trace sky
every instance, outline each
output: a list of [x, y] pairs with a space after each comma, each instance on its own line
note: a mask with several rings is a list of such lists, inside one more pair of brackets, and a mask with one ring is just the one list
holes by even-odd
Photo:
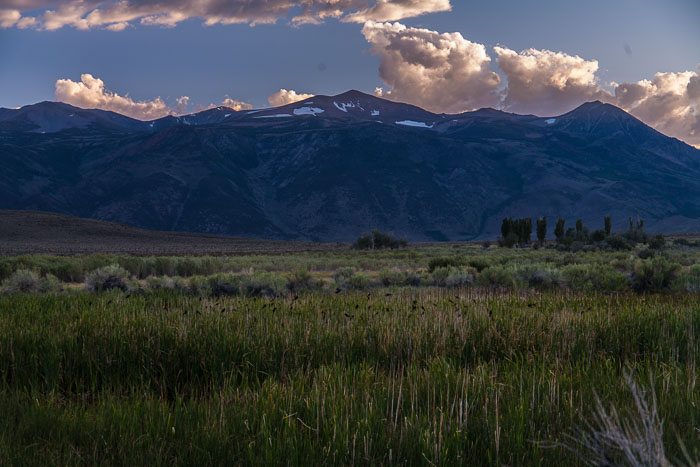
[[58, 100], [82, 107], [102, 108], [145, 120], [222, 105], [244, 110], [283, 104], [315, 94], [336, 94], [353, 89], [420, 106], [435, 112], [455, 113], [487, 107], [546, 116], [560, 115], [589, 100], [599, 100], [617, 105], [659, 130], [700, 147], [700, 0], [591, 0], [584, 2], [561, 0], [241, 0], [0, 0], [0, 107], [13, 108], [45, 100]]

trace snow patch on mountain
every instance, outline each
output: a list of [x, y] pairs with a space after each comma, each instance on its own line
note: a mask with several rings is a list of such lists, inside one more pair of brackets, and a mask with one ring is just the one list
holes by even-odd
[[398, 125], [423, 128], [433, 128], [434, 125], [427, 125], [426, 123], [422, 122], [417, 122], [409, 120], [404, 120], [394, 122]]
[[324, 110], [319, 108], [313, 107], [300, 107], [302, 108], [294, 109], [294, 115], [300, 116], [301, 115], [310, 115], [315, 116], [318, 114], [325, 112]]
[[372, 110], [371, 112], [371, 116], [378, 116], [380, 115], [380, 111], [376, 110]]
[[347, 108], [354, 108], [355, 106], [356, 105], [351, 102], [349, 103], [344, 103], [338, 104], [338, 103], [334, 101], [333, 104], [334, 102], [335, 107], [342, 111], [347, 113]]
[[556, 120], [555, 118], [552, 118], [545, 120], [545, 123], [549, 125], [553, 124], [557, 121]]
[[252, 117], [256, 119], [267, 118], [279, 118], [292, 117], [292, 115], [290, 114], [276, 114], [272, 115], [267, 115], [254, 117]]

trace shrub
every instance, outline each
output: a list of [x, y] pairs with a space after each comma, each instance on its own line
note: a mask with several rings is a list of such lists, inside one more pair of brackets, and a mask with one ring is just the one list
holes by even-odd
[[646, 259], [653, 258], [655, 255], [655, 251], [651, 249], [647, 248], [646, 248], [639, 251], [637, 256], [642, 259]]
[[479, 272], [481, 272], [485, 269], [491, 265], [490, 261], [484, 258], [480, 258], [479, 257], [475, 258], [472, 258], [467, 261], [467, 264], [475, 269]]
[[625, 236], [619, 234], [615, 234], [607, 238], [606, 242], [609, 247], [615, 250], [628, 250], [633, 249], [634, 243], [628, 240]]
[[287, 288], [292, 291], [308, 290], [312, 289], [313, 281], [313, 277], [310, 272], [306, 269], [299, 268], [295, 270], [288, 276], [287, 281]]
[[116, 288], [126, 292], [127, 288], [127, 283], [130, 277], [129, 272], [117, 265], [114, 264], [96, 269], [87, 275], [85, 288], [89, 291], [96, 292], [112, 289]]
[[568, 285], [572, 290], [593, 292], [597, 291], [604, 292], [617, 292], [626, 290], [629, 282], [626, 275], [617, 271], [611, 265], [595, 264], [575, 264], [567, 266], [562, 270], [562, 274]]
[[607, 236], [606, 232], [607, 231], [603, 230], [598, 229], [600, 230], [596, 230], [591, 233], [591, 240], [595, 242], [601, 242], [605, 240]]
[[669, 262], [664, 258], [656, 258], [648, 260], [639, 260], [635, 263], [633, 278], [633, 286], [636, 291], [641, 292], [660, 292], [668, 288], [677, 276], [680, 268], [678, 264]]
[[682, 238], [674, 240], [674, 245], [690, 247], [696, 247], [700, 246], [700, 240], [694, 241], [685, 238]]
[[649, 240], [649, 248], [656, 250], [664, 248], [666, 241], [663, 235], [659, 234], [654, 236]]
[[206, 278], [206, 288], [212, 296], [232, 295], [236, 295], [240, 293], [241, 289], [241, 276], [239, 275], [227, 273], [218, 273], [220, 274], [215, 274]]
[[696, 293], [700, 293], [700, 265], [695, 265], [679, 275], [672, 285], [673, 290], [681, 292]]
[[276, 273], [268, 272], [257, 272], [251, 275], [245, 275], [241, 277], [240, 287], [242, 292], [247, 296], [279, 296], [285, 291], [287, 283], [284, 277]]
[[19, 269], [13, 273], [6, 279], [2, 283], [1, 288], [4, 293], [12, 294], [13, 293], [52, 293], [62, 291], [62, 284], [56, 276], [49, 274], [42, 278], [37, 272], [24, 269]]
[[187, 285], [183, 278], [177, 276], [173, 277], [166, 276], [160, 277], [151, 276], [146, 279], [146, 283], [147, 289], [152, 291], [157, 290], [187, 290]]
[[416, 286], [420, 285], [421, 277], [420, 275], [414, 272], [402, 271], [395, 269], [384, 268], [380, 272], [378, 277], [381, 284], [386, 287], [393, 286], [399, 286], [403, 285], [410, 286]]
[[356, 274], [348, 279], [347, 285], [352, 289], [357, 290], [365, 290], [371, 287], [371, 281], [366, 275], [362, 274]]
[[530, 287], [540, 290], [547, 290], [560, 287], [562, 284], [562, 277], [561, 273], [558, 269], [549, 267], [542, 265], [530, 265], [519, 267], [516, 271], [518, 282], [526, 284]]
[[187, 283], [187, 289], [190, 293], [207, 295], [211, 294], [211, 290], [208, 277], [200, 276], [192, 276]]
[[433, 272], [438, 268], [447, 268], [454, 267], [463, 266], [467, 264], [467, 260], [465, 257], [457, 256], [451, 256], [449, 257], [439, 257], [431, 259], [428, 264], [428, 270], [431, 274]]
[[377, 249], [390, 249], [405, 248], [408, 243], [406, 239], [400, 239], [391, 233], [387, 233], [375, 230], [371, 232], [365, 233], [358, 238], [353, 245], [354, 249], [366, 250]]
[[514, 288], [516, 284], [513, 274], [502, 266], [492, 266], [482, 271], [477, 278], [476, 284], [483, 286], [498, 287]]
[[514, 246], [518, 243], [518, 235], [513, 232], [509, 232], [505, 237], [499, 237], [498, 239], [498, 243], [500, 247], [512, 248]]
[[434, 285], [441, 286], [445, 286], [447, 279], [450, 273], [450, 267], [438, 267], [434, 269], [431, 275], [431, 281]]
[[473, 284], [476, 275], [476, 271], [470, 267], [466, 267], [462, 268], [458, 268], [450, 270], [444, 282], [447, 287], [460, 287]]
[[351, 267], [342, 267], [337, 269], [333, 276], [335, 281], [337, 285], [342, 286], [346, 286], [349, 281], [355, 274], [355, 269]]
[[3, 291], [6, 293], [35, 293], [39, 292], [40, 286], [40, 275], [34, 271], [23, 269], [19, 269], [9, 276], [2, 284]]

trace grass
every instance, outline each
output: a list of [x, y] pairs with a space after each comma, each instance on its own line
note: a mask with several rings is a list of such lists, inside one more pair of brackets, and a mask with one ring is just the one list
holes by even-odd
[[126, 297], [123, 293], [55, 295], [14, 295], [0, 298], [0, 343], [2, 384], [0, 418], [11, 421], [0, 433], [0, 457], [14, 464], [106, 463], [111, 464], [239, 464], [372, 463], [499, 464], [576, 463], [578, 459], [565, 449], [543, 449], [538, 442], [562, 441], [580, 421], [595, 411], [596, 393], [607, 403], [622, 407], [632, 405], [622, 374], [629, 369], [643, 382], [653, 377], [670, 458], [682, 456], [677, 437], [698, 457], [697, 428], [700, 424], [696, 369], [697, 347], [693, 337], [700, 333], [700, 301], [697, 296], [588, 296], [547, 293], [499, 293], [470, 289], [455, 290], [429, 289], [386, 292], [291, 296], [276, 299], [233, 297], [209, 299], [169, 292]]
[[[33, 282], [67, 265], [83, 271], [82, 281], [94, 269], [116, 264], [128, 271], [127, 288], [90, 292], [77, 279], [56, 293], [8, 293], [0, 295], [0, 421], [0, 465], [306, 465], [316, 463], [326, 465], [583, 465], [586, 458], [568, 446], [590, 446], [591, 433], [622, 434], [640, 412], [639, 386], [656, 395], [652, 411], [665, 458], [677, 465], [700, 459], [700, 392], [697, 379], [700, 326], [700, 296], [696, 293], [698, 254], [694, 247], [665, 248], [653, 259], [640, 260], [636, 252], [564, 253], [552, 250], [501, 250], [459, 245], [378, 252], [313, 252], [258, 256], [184, 258], [111, 256], [7, 258], [12, 270], [34, 270]], [[194, 264], [193, 274], [141, 274], [143, 264]], [[634, 292], [641, 278], [648, 278], [665, 293]], [[427, 271], [432, 259], [455, 256], [460, 261], [434, 261], [433, 273]], [[195, 268], [205, 264], [217, 265], [205, 274]], [[652, 264], [664, 263], [659, 277]], [[635, 269], [645, 273], [635, 280]]]

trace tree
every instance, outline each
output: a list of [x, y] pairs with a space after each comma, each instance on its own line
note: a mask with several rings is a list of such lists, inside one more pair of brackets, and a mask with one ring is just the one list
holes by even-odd
[[508, 237], [508, 234], [513, 232], [513, 220], [510, 218], [504, 218], [502, 222], [501, 231], [502, 235], [502, 239]]
[[578, 219], [576, 222], [576, 230], [577, 234], [582, 234], [583, 230], [583, 224], [582, 219]]
[[543, 245], [545, 241], [547, 232], [547, 220], [546, 216], [541, 218], [537, 219], [537, 237], [541, 245]]
[[606, 237], [611, 235], [611, 218], [610, 216], [606, 216], [604, 219], [605, 231]]
[[563, 218], [559, 218], [556, 224], [554, 232], [556, 238], [559, 243], [563, 238], [565, 234], [565, 221]]

